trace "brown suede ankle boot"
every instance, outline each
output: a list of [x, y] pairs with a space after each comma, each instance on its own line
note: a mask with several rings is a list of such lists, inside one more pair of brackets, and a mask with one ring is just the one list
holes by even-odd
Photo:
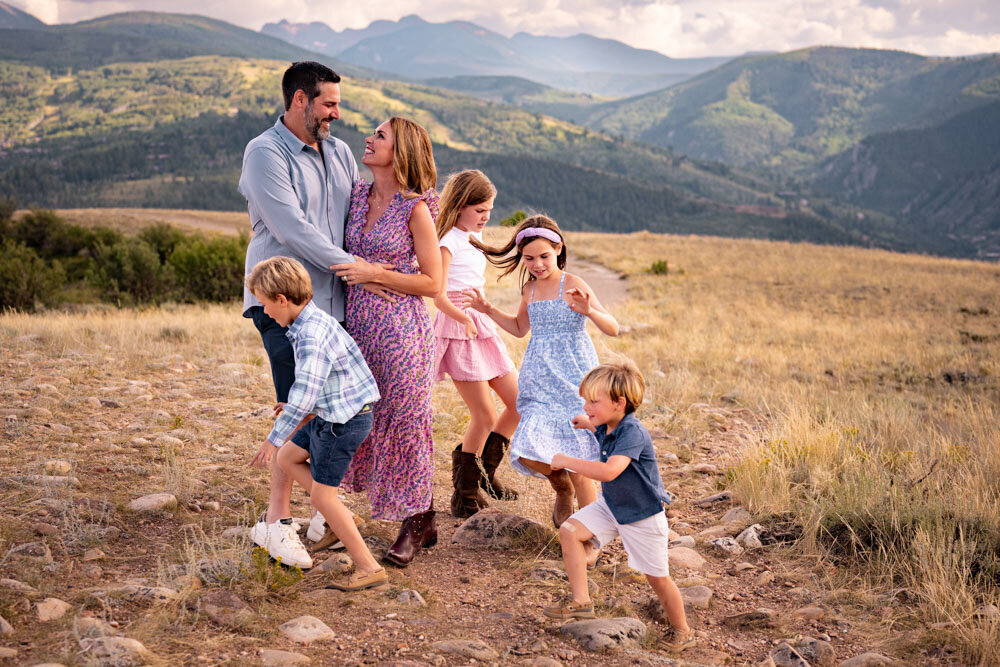
[[434, 546], [437, 542], [437, 531], [435, 521], [435, 512], [432, 508], [427, 511], [410, 516], [403, 521], [398, 537], [385, 555], [385, 560], [399, 567], [404, 567], [410, 563], [420, 549]]
[[556, 493], [553, 514], [553, 521], [556, 528], [560, 527], [562, 523], [572, 515], [574, 504], [574, 488], [566, 470], [553, 471], [553, 472], [547, 476], [548, 481]]
[[451, 512], [453, 516], [462, 518], [471, 516], [483, 508], [488, 506], [488, 502], [479, 489], [479, 483], [482, 476], [478, 458], [475, 454], [463, 452], [460, 444], [452, 453], [452, 479], [454, 490], [451, 500]]
[[479, 486], [492, 498], [504, 500], [515, 500], [518, 496], [517, 492], [510, 488], [502, 485], [495, 477], [495, 473], [507, 453], [509, 439], [495, 432], [491, 432], [488, 437], [484, 446], [482, 456], [483, 469], [486, 473], [479, 479]]

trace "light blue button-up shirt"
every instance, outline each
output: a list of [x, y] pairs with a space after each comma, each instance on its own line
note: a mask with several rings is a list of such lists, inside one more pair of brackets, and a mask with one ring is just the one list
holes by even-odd
[[[329, 269], [331, 265], [354, 262], [354, 258], [343, 249], [345, 223], [349, 212], [352, 185], [359, 177], [357, 164], [346, 143], [332, 136], [320, 143], [323, 155], [297, 138], [284, 124], [281, 116], [274, 126], [252, 140], [245, 150], [239, 190], [247, 200], [253, 235], [247, 250], [245, 268], [247, 275], [258, 262], [276, 256], [294, 257], [305, 266], [311, 278], [316, 306], [339, 321], [344, 321], [344, 289]], [[262, 305], [245, 286], [244, 291], [244, 316], [252, 306]]]

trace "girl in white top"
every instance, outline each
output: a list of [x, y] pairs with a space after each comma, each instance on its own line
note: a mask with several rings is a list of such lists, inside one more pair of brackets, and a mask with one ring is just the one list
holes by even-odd
[[[486, 257], [469, 242], [471, 237], [481, 242], [481, 232], [489, 220], [496, 193], [495, 187], [483, 173], [477, 170], [466, 170], [452, 176], [441, 193], [437, 230], [446, 284], [434, 300], [438, 310], [434, 325], [437, 352], [436, 381], [450, 375], [459, 393], [469, 408], [470, 422], [464, 438], [452, 453], [452, 477], [454, 492], [451, 502], [452, 515], [459, 517], [470, 516], [489, 504], [481, 491], [499, 499], [516, 499], [516, 492], [500, 485], [495, 477], [495, 471], [505, 456], [509, 440], [519, 421], [516, 405], [518, 380], [517, 373], [492, 320], [476, 310], [458, 307], [453, 301], [468, 302], [461, 292], [474, 289], [482, 290], [485, 284]], [[497, 417], [491, 390], [499, 396], [506, 407]]]

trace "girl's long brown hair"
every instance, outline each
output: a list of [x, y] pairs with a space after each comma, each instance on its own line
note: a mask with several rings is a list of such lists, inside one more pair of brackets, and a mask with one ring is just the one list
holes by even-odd
[[459, 216], [465, 207], [479, 205], [495, 197], [497, 192], [493, 184], [483, 172], [473, 169], [459, 172], [451, 176], [442, 191], [439, 204], [440, 211], [436, 220], [437, 234], [439, 240], [454, 227]]
[[432, 150], [432, 145], [429, 135], [425, 129], [417, 123], [407, 118], [395, 116], [390, 118], [390, 125], [393, 135], [393, 167], [396, 178], [403, 190], [404, 197], [411, 198], [419, 196], [436, 186], [437, 173]]
[[[474, 239], [470, 239], [470, 243], [484, 253], [490, 263], [502, 270], [498, 280], [512, 273], [521, 262], [524, 246], [538, 239], [544, 240], [555, 248], [557, 244], [538, 236], [524, 237], [519, 245], [515, 240], [518, 233], [525, 229], [532, 228], [543, 228], [555, 232], [562, 239], [561, 248], [557, 257], [557, 267], [562, 270], [566, 267], [567, 248], [563, 234], [554, 220], [544, 215], [534, 215], [523, 220], [514, 231], [509, 241], [503, 247], [492, 247], [479, 242]], [[520, 274], [520, 279], [522, 287], [530, 280], [536, 280], [535, 276], [529, 274], [523, 265]]]

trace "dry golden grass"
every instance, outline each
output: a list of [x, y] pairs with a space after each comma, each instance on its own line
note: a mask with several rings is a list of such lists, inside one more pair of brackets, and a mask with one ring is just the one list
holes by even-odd
[[[1000, 532], [1000, 353], [1000, 266], [845, 248], [642, 234], [625, 235], [568, 234], [571, 252], [628, 275], [629, 299], [613, 308], [625, 331], [618, 339], [594, 335], [600, 357], [626, 353], [644, 370], [649, 388], [641, 419], [681, 444], [712, 430], [705, 407], [737, 405], [755, 415], [765, 428], [731, 455], [727, 486], [761, 521], [773, 517], [794, 521], [805, 529], [795, 553], [826, 558], [840, 566], [835, 584], [868, 594], [906, 586], [918, 603], [881, 621], [888, 628], [921, 629], [925, 623], [946, 623], [910, 641], [911, 645], [931, 636], [955, 643], [967, 663], [1000, 664], [996, 622], [972, 619], [975, 608], [998, 599]], [[266, 359], [256, 332], [234, 304], [122, 311], [97, 306], [86, 312], [0, 315], [0, 340], [7, 371], [18, 377], [59, 374], [71, 382], [48, 398], [26, 384], [4, 387], [6, 401], [29, 400], [58, 414], [72, 411], [98, 432], [74, 435], [87, 449], [60, 451], [64, 458], [97, 457], [116, 461], [111, 470], [142, 470], [150, 491], [171, 489], [182, 501], [200, 497], [192, 476], [224, 490], [244, 522], [267, 498], [264, 476], [208, 467], [218, 456], [206, 447], [220, 445], [246, 456], [267, 431], [265, 416], [235, 417], [267, 404], [272, 397]], [[112, 386], [112, 395], [147, 402], [151, 411], [170, 398], [171, 414], [145, 420], [147, 430], [190, 432], [181, 451], [150, 444], [138, 460], [125, 459], [122, 450], [136, 433], [87, 412], [82, 395]], [[435, 386], [436, 467], [442, 472], [468, 421], [465, 409], [450, 382]], [[503, 469], [504, 480], [521, 491], [521, 498], [501, 507], [547, 522], [551, 501], [537, 483]], [[519, 296], [511, 278], [488, 286], [492, 300], [512, 310]], [[23, 470], [57, 455], [7, 447], [2, 451]], [[163, 561], [183, 564], [212, 553], [191, 551], [191, 545], [164, 544]], [[190, 622], [159, 612], [143, 621], [141, 636], [152, 637], [165, 625]], [[508, 350], [518, 364], [527, 341], [507, 338]], [[108, 495], [135, 496], [127, 475]], [[14, 528], [0, 525], [5, 544], [26, 538]], [[29, 432], [17, 422], [4, 426], [12, 442]], [[669, 263], [666, 276], [646, 271], [658, 259]], [[510, 230], [489, 230], [490, 238], [504, 238]], [[2, 499], [23, 503], [28, 496], [9, 494]], [[150, 387], [127, 384], [132, 379], [152, 382]], [[183, 370], [186, 361], [200, 370]]]

